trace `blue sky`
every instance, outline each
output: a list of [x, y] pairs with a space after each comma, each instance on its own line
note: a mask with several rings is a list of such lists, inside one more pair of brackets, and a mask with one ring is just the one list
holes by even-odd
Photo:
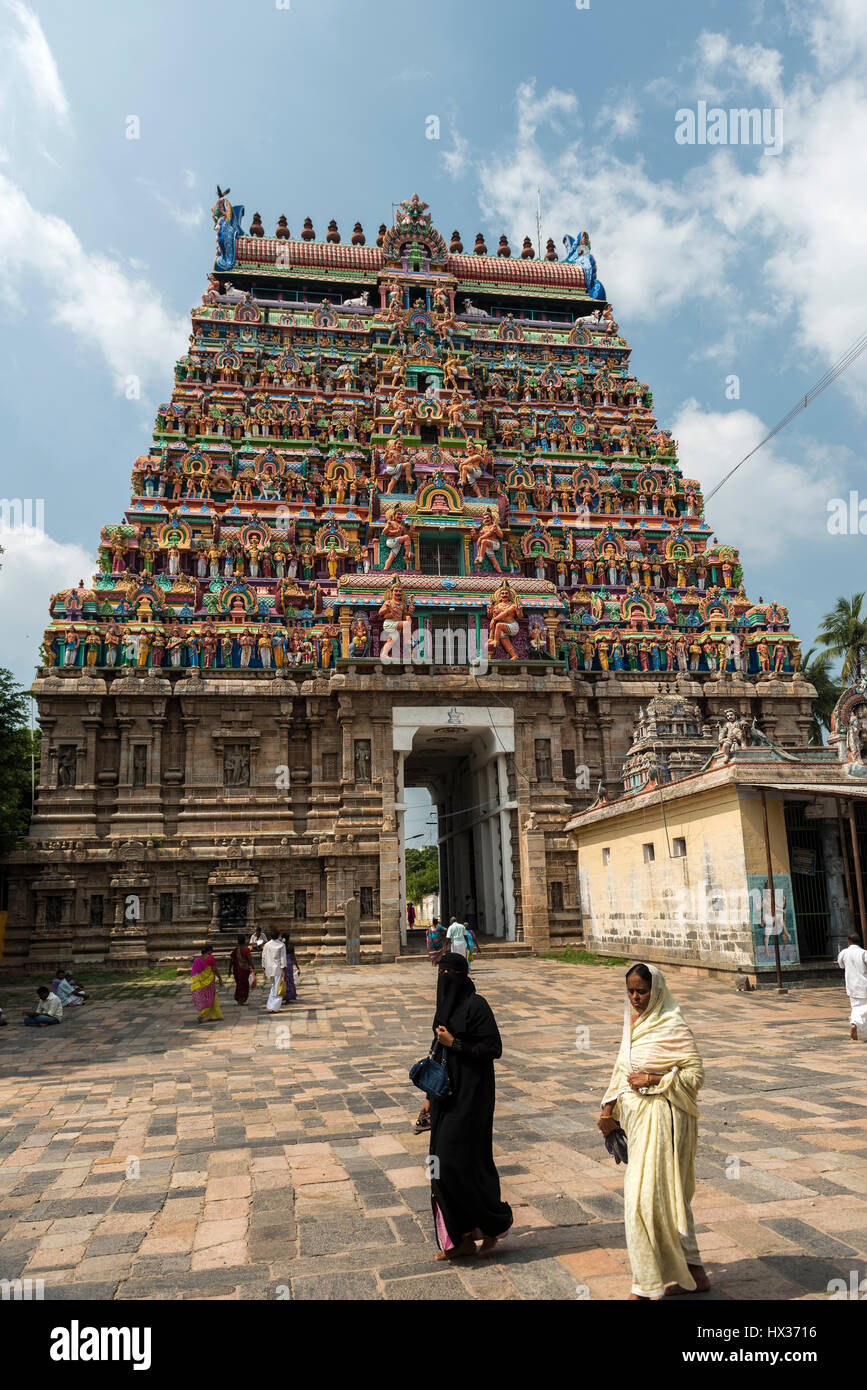
[[[867, 9], [861, 0], [792, 3], [650, 3], [646, 0], [542, 0], [390, 5], [376, 0], [264, 0], [134, 4], [93, 0], [84, 9], [54, 0], [32, 6], [0, 0], [0, 324], [4, 344], [2, 494], [44, 500], [44, 532], [1, 534], [2, 661], [28, 684], [51, 593], [92, 570], [100, 524], [119, 519], [128, 500], [130, 464], [150, 443], [155, 407], [170, 392], [173, 363], [186, 343], [188, 308], [199, 299], [214, 255], [210, 206], [218, 181], [271, 231], [282, 212], [295, 235], [308, 214], [321, 238], [333, 216], [346, 240], [357, 218], [371, 240], [395, 201], [419, 191], [445, 237], [458, 227], [468, 248], [480, 229], [492, 250], [505, 230], [515, 251], [535, 227], [536, 187], [542, 186], [542, 238], [589, 230], [600, 275], [662, 423], [680, 440], [682, 468], [709, 489], [867, 327], [864, 235], [867, 176]], [[718, 536], [741, 546], [748, 592], [788, 604], [794, 629], [809, 646], [820, 615], [863, 583], [863, 538], [828, 535], [828, 502], [854, 489], [866, 497], [862, 449], [867, 377], [863, 361], [727, 483], [708, 511]], [[682, 145], [675, 140], [676, 113], [701, 103], [782, 111], [783, 149], [771, 155], [760, 145]], [[432, 115], [438, 117], [440, 139], [428, 139]]]

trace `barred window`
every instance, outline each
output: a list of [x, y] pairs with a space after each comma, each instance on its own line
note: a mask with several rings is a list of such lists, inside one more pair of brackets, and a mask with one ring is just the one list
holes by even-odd
[[419, 559], [421, 573], [429, 575], [459, 575], [461, 571], [460, 556], [462, 542], [449, 540], [433, 541], [421, 540], [419, 548]]

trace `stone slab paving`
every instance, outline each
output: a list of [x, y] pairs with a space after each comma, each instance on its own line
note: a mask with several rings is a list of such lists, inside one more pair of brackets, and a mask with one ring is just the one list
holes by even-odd
[[[411, 1133], [421, 1097], [407, 1081], [407, 1068], [428, 1046], [435, 976], [427, 964], [305, 970], [297, 1001], [275, 1018], [264, 1013], [261, 988], [244, 1009], [222, 990], [224, 1022], [196, 1026], [187, 986], [170, 984], [129, 994], [111, 985], [56, 1029], [29, 1030], [14, 1022], [0, 1032], [0, 1278], [42, 1278], [46, 1299], [624, 1299], [630, 1284], [622, 1221], [622, 1172], [606, 1154], [594, 1124], [623, 1024], [621, 971], [528, 959], [482, 960], [473, 969], [478, 987], [495, 1009], [505, 1044], [498, 1076], [495, 1154], [517, 1224], [495, 1258], [437, 1265], [425, 1171], [426, 1137]], [[711, 1299], [827, 1299], [829, 1279], [867, 1276], [867, 1045], [850, 1043], [843, 988], [741, 995], [729, 984], [673, 975], [671, 982], [706, 1056], [695, 1209], [700, 1244], [714, 1284]]]

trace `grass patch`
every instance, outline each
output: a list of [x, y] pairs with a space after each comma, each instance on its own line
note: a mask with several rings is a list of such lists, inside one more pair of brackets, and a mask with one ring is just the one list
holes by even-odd
[[569, 964], [598, 965], [608, 967], [629, 965], [627, 958], [604, 956], [596, 952], [579, 949], [567, 945], [563, 950], [556, 952], [540, 953], [540, 958], [554, 960]]
[[[164, 993], [166, 984], [178, 984], [180, 979], [174, 966], [154, 966], [132, 970], [72, 970], [74, 978], [94, 1000], [104, 998], [110, 986], [111, 996], [128, 992], [135, 997], [146, 997], [159, 986], [158, 993]], [[0, 975], [0, 1000], [23, 993], [32, 994], [40, 983], [50, 986], [53, 973], [49, 970], [42, 975], [36, 973]]]

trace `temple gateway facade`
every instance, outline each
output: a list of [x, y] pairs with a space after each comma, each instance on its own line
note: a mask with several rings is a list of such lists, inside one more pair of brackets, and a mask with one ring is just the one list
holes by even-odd
[[620, 780], [640, 712], [661, 690], [677, 695], [711, 730], [734, 708], [783, 749], [806, 744], [811, 695], [784, 607], [747, 598], [736, 548], [710, 536], [698, 481], [682, 477], [673, 438], [656, 424], [649, 387], [636, 378], [584, 232], [537, 257], [528, 237], [515, 256], [504, 237], [490, 256], [480, 234], [468, 255], [456, 231], [447, 244], [416, 194], [369, 246], [359, 223], [345, 245], [334, 222], [321, 242], [308, 219], [296, 240], [282, 216], [272, 238], [221, 192], [213, 210], [218, 254], [168, 401], [159, 406], [152, 446], [133, 463], [130, 505], [122, 520], [102, 527], [96, 576], [52, 597], [35, 692], [43, 738], [38, 798], [29, 838], [10, 858], [5, 964], [38, 968], [57, 960], [125, 965], [184, 957], [207, 936], [226, 943], [252, 926], [289, 928], [301, 954], [344, 952], [346, 902], [359, 899], [362, 959], [395, 959], [405, 944], [406, 790], [425, 786], [437, 808], [442, 914], [460, 914], [471, 896], [484, 934], [546, 951], [583, 935], [574, 853], [565, 824]]

